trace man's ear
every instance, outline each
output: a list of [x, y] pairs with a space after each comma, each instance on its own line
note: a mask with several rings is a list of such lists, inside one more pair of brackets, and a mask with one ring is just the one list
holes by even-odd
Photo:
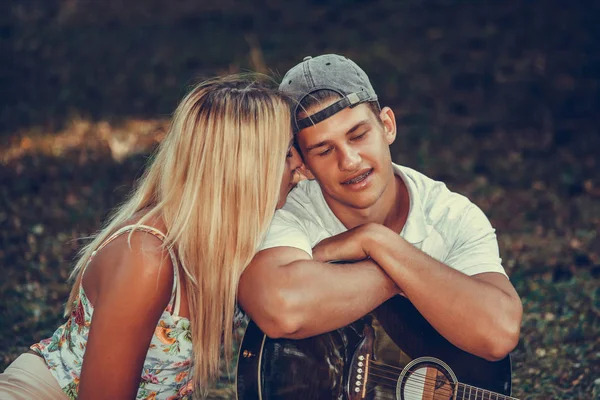
[[383, 107], [380, 113], [380, 119], [384, 127], [386, 138], [389, 146], [395, 141], [397, 132], [397, 128], [396, 124], [395, 115], [393, 111], [390, 107]]
[[307, 168], [306, 164], [303, 163], [297, 170], [299, 174], [307, 179], [312, 180], [316, 179], [315, 178], [311, 171]]
[[299, 155], [302, 160], [302, 164], [296, 169], [302, 180], [303, 179], [314, 180], [315, 178], [311, 171], [307, 166], [301, 148], [299, 135], [302, 133], [297, 133], [294, 139], [294, 145]]

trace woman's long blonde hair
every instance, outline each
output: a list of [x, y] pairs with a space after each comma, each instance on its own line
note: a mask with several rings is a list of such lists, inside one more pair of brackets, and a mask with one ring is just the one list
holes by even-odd
[[118, 228], [143, 209], [144, 215], [136, 224], [141, 224], [154, 217], [162, 217], [167, 228], [165, 246], [175, 250], [183, 269], [190, 311], [194, 359], [194, 381], [196, 388], [204, 388], [218, 376], [222, 345], [226, 360], [231, 361], [233, 321], [239, 277], [251, 260], [267, 229], [276, 207], [286, 154], [291, 138], [290, 110], [288, 101], [275, 90], [247, 76], [211, 79], [198, 85], [182, 100], [175, 112], [167, 135], [159, 146], [155, 156], [126, 202], [113, 212], [106, 225], [81, 251], [72, 275], [75, 279], [65, 314], [70, 314], [81, 283], [83, 268], [93, 251]]

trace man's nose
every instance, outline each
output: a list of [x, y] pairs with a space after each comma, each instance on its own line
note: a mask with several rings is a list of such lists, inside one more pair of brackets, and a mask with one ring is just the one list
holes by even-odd
[[340, 170], [351, 171], [355, 170], [359, 167], [361, 162], [361, 158], [359, 152], [349, 146], [338, 152], [339, 156], [339, 166]]

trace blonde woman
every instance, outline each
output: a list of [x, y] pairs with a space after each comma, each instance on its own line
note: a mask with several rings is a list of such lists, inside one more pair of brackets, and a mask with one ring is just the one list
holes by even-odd
[[20, 356], [0, 377], [0, 399], [64, 398], [95, 399], [160, 399], [191, 398], [193, 391], [200, 395], [218, 374], [222, 348], [226, 359], [231, 359], [232, 335], [239, 277], [252, 258], [278, 205], [289, 190], [299, 158], [291, 147], [291, 128], [288, 102], [282, 95], [258, 82], [237, 77], [210, 80], [195, 87], [182, 101], [175, 112], [170, 129], [151, 163], [126, 202], [114, 212], [106, 225], [82, 251], [72, 274], [75, 279], [66, 311], [67, 321], [51, 337], [32, 346], [30, 352]]

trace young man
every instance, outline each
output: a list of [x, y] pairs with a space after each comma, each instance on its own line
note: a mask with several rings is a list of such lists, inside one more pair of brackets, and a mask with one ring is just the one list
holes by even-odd
[[[410, 169], [392, 163], [389, 147], [396, 137], [395, 115], [389, 107], [380, 108], [374, 91], [366, 74], [352, 60], [336, 55], [324, 55], [315, 58], [307, 57], [284, 76], [280, 89], [297, 101], [293, 122], [296, 142], [308, 171], [315, 179], [301, 182], [290, 194], [284, 207], [277, 212], [262, 247], [240, 279], [239, 301], [250, 316], [267, 335], [274, 337], [302, 338], [333, 330], [355, 321], [394, 295], [401, 294], [407, 297], [436, 330], [457, 347], [489, 360], [504, 358], [517, 345], [522, 314], [521, 300], [502, 268], [494, 230], [481, 210], [464, 197], [448, 190], [445, 185]], [[360, 261], [346, 264], [328, 263], [335, 260]]]

